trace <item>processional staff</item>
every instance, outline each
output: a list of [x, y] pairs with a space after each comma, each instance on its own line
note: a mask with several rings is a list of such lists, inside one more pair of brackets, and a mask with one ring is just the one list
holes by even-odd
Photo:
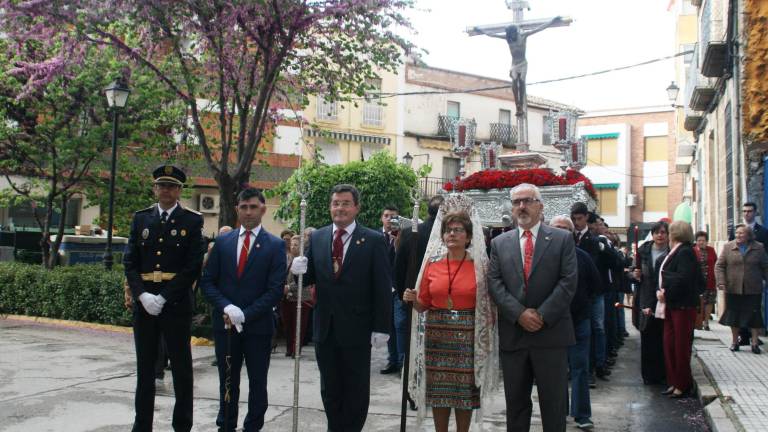
[[[409, 259], [405, 282], [405, 288], [410, 287], [415, 288], [417, 278], [421, 263], [418, 254], [418, 228], [420, 196], [418, 189], [413, 189], [411, 193], [411, 198], [413, 202], [413, 209], [411, 225], [412, 233], [408, 246], [410, 248]], [[407, 405], [410, 399], [408, 392], [408, 386], [410, 359], [410, 343], [412, 312], [413, 307], [411, 302], [406, 302], [406, 327], [405, 332], [406, 336], [403, 364], [401, 406], [401, 414], [400, 431], [405, 432], [406, 428], [407, 413]]]
[[[301, 354], [300, 350], [302, 337], [301, 332], [302, 298], [303, 282], [303, 274], [299, 274], [297, 284], [297, 298], [295, 331], [294, 360], [294, 379], [293, 412], [293, 432], [297, 432], [299, 421], [298, 422], [299, 408], [299, 390], [300, 360]], [[297, 192], [301, 198], [300, 205], [300, 216], [299, 231], [300, 235], [299, 244], [299, 255], [304, 256], [305, 239], [304, 235], [307, 203], [306, 199], [309, 189], [309, 184], [299, 181], [297, 187]]]

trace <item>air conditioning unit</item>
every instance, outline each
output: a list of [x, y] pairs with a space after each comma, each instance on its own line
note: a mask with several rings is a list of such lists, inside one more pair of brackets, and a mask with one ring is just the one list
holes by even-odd
[[627, 194], [626, 197], [626, 205], [629, 207], [636, 206], [637, 204], [638, 199], [636, 194]]
[[219, 213], [219, 194], [201, 194], [199, 197], [199, 211], [202, 213], [212, 213], [216, 214]]

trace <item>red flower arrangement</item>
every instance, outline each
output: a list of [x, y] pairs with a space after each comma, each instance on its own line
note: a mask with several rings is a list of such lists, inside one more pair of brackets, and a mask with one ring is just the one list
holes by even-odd
[[565, 175], [559, 175], [548, 169], [538, 168], [512, 171], [492, 170], [479, 171], [463, 179], [452, 182], [448, 182], [442, 187], [447, 191], [458, 190], [456, 191], [475, 189], [484, 190], [506, 188], [511, 188], [523, 183], [527, 183], [540, 186], [572, 185], [583, 181], [588, 192], [593, 198], [597, 199], [597, 194], [591, 181], [579, 171], [573, 170], [567, 170]]

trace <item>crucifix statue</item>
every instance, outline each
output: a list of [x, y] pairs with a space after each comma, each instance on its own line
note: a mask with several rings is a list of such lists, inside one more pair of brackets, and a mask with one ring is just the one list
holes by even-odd
[[516, 149], [521, 150], [528, 150], [527, 109], [526, 78], [527, 70], [526, 45], [528, 37], [545, 29], [551, 27], [567, 26], [573, 21], [569, 18], [565, 18], [558, 16], [554, 18], [523, 21], [523, 9], [530, 9], [527, 1], [517, 1], [507, 0], [507, 7], [513, 10], [513, 22], [500, 24], [471, 27], [467, 29], [467, 33], [472, 36], [481, 34], [506, 40], [512, 57], [512, 63], [509, 76], [512, 80], [512, 88], [516, 106], [516, 113], [518, 132]]

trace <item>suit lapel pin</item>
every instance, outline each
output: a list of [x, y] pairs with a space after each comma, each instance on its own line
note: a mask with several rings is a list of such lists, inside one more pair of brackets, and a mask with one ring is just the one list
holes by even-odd
[[545, 240], [549, 241], [550, 239], [550, 237], [548, 236], [544, 238], [546, 239]]
[[170, 220], [171, 223], [175, 223], [175, 220], [173, 219]]
[[361, 243], [360, 239], [359, 241], [358, 239], [356, 242], [356, 245], [360, 245]]
[[146, 240], [148, 238], [149, 234], [149, 230], [148, 228], [144, 228], [142, 232], [142, 238]]
[[359, 242], [363, 242], [364, 243], [365, 242], [365, 238], [363, 238], [359, 240], [361, 241]]
[[257, 243], [255, 246], [257, 247], [255, 248], [260, 248], [260, 244]]

